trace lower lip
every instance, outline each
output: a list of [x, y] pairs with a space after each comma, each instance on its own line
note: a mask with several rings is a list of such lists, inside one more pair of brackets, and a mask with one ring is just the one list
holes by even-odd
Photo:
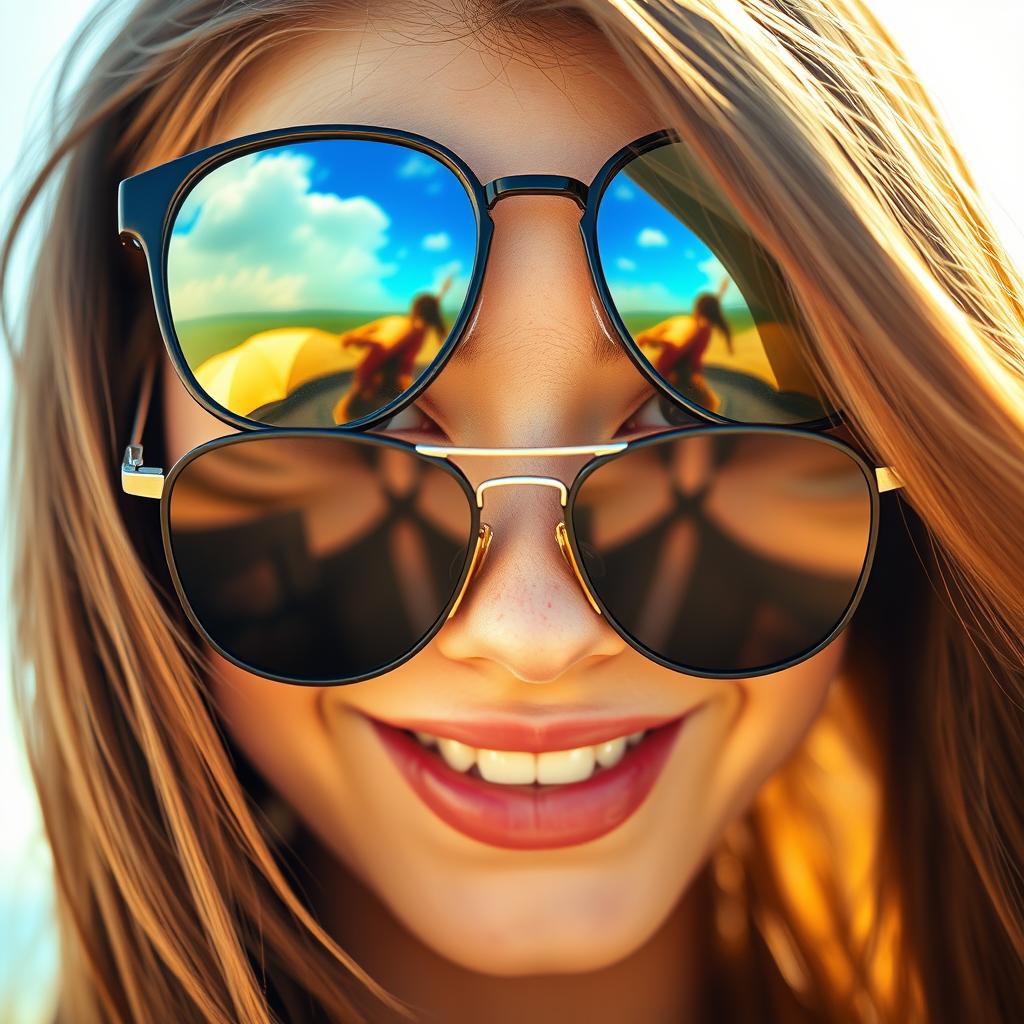
[[402, 775], [427, 806], [444, 822], [469, 837], [494, 846], [516, 849], [548, 849], [574, 845], [596, 839], [621, 825], [638, 809], [657, 780], [685, 716], [650, 731], [612, 767], [599, 770], [587, 780], [561, 785], [504, 785], [489, 782], [450, 768], [435, 749], [428, 750], [406, 732], [371, 718], [371, 722]]

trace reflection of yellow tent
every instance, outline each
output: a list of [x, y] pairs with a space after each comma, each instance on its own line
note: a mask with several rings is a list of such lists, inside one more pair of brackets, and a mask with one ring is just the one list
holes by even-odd
[[361, 354], [353, 349], [341, 349], [338, 335], [313, 328], [280, 328], [254, 334], [237, 346], [209, 357], [195, 371], [196, 378], [202, 388], [219, 404], [240, 415], [245, 415], [267, 403], [281, 400], [307, 381], [355, 367]]
[[[315, 328], [292, 327], [267, 330], [253, 335], [234, 347], [209, 357], [194, 372], [199, 385], [220, 405], [240, 415], [246, 415], [265, 404], [282, 400], [308, 381], [335, 373], [354, 370], [366, 354], [365, 348], [357, 346], [342, 347], [346, 338], [358, 335], [386, 345], [392, 344], [408, 330], [409, 320], [406, 315], [396, 314], [383, 317], [338, 335]], [[426, 344], [417, 361], [432, 358], [438, 348], [436, 335]]]
[[[703, 360], [705, 366], [720, 366], [761, 379], [777, 390], [779, 386], [757, 328], [752, 325], [749, 329], [733, 334], [734, 353], [730, 353], [723, 333], [719, 330], [714, 330]], [[685, 314], [666, 319], [648, 329], [653, 336], [680, 344], [692, 330], [693, 319], [691, 315]], [[639, 340], [642, 346], [644, 332], [640, 332]]]

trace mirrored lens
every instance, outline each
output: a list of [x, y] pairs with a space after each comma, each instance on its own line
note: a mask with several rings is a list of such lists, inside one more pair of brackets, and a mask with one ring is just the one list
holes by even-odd
[[472, 514], [468, 497], [450, 471], [404, 450], [337, 437], [279, 437], [263, 434], [204, 451], [187, 463], [173, 479], [169, 500], [170, 546], [182, 589], [195, 616], [218, 646], [255, 671], [307, 682], [344, 679], [377, 673], [414, 649], [431, 630], [453, 598], [471, 551]]
[[707, 672], [754, 672], [800, 657], [826, 639], [842, 619], [857, 590], [869, 551], [872, 523], [872, 493], [859, 464], [843, 450], [813, 435], [782, 435], [719, 429], [636, 446], [593, 470], [580, 484], [573, 510], [573, 525], [584, 571], [598, 597], [627, 633], [650, 651], [678, 667]]
[[466, 301], [476, 255], [477, 227], [471, 198], [457, 174], [435, 157], [395, 143], [358, 139], [324, 139], [279, 146], [235, 158], [211, 170], [190, 191], [175, 217], [167, 255], [168, 294], [173, 326], [186, 361], [201, 388], [224, 409], [272, 426], [326, 427], [358, 420], [379, 410], [406, 391], [438, 355]]
[[684, 143], [670, 143], [629, 160], [610, 181], [599, 202], [596, 227], [601, 269], [618, 315], [654, 371], [677, 393], [704, 409], [743, 423], [795, 424], [817, 421], [831, 411], [814, 381], [799, 346], [802, 324], [775, 263], [746, 230], [737, 212], [697, 168]]

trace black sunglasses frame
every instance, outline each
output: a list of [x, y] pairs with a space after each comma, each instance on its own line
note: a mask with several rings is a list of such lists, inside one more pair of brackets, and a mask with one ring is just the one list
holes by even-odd
[[[739, 423], [706, 409], [674, 390], [656, 371], [632, 337], [617, 310], [602, 269], [597, 238], [597, 211], [607, 186], [625, 163], [662, 146], [683, 141], [675, 130], [665, 129], [649, 134], [623, 147], [606, 161], [589, 186], [571, 177], [548, 174], [527, 174], [498, 177], [484, 185], [466, 163], [450, 149], [424, 136], [388, 127], [346, 124], [297, 126], [256, 133], [199, 150], [121, 181], [118, 198], [118, 227], [123, 243], [145, 252], [158, 325], [174, 368], [195, 400], [219, 419], [241, 429], [263, 429], [267, 424], [236, 414], [213, 400], [199, 385], [185, 358], [171, 317], [167, 281], [167, 257], [174, 220], [189, 191], [210, 171], [235, 158], [286, 143], [350, 138], [395, 143], [438, 159], [459, 177], [471, 200], [477, 227], [477, 246], [466, 300], [437, 356], [406, 391], [375, 412], [339, 425], [336, 429], [357, 430], [380, 424], [415, 400], [438, 375], [458, 345], [478, 303], [493, 232], [490, 211], [498, 200], [512, 194], [560, 195], [572, 198], [583, 211], [579, 225], [592, 279], [604, 309], [633, 363], [661, 394], [702, 421], [720, 424]], [[785, 424], [807, 430], [823, 430], [843, 423], [842, 412], [837, 410], [811, 421]], [[774, 260], [762, 250], [763, 259], [783, 278]], [[729, 253], [715, 253], [727, 266]], [[306, 431], [320, 428], [295, 427], [290, 429]]]
[[[296, 685], [321, 686], [347, 685], [386, 674], [404, 664], [432, 640], [458, 606], [478, 564], [481, 532], [481, 485], [474, 487], [459, 467], [450, 463], [447, 457], [430, 454], [440, 448], [384, 436], [325, 428], [273, 428], [232, 434], [207, 441], [182, 456], [170, 470], [156, 496], [160, 497], [163, 547], [175, 591], [192, 625], [221, 656], [240, 668], [269, 680]], [[835, 437], [787, 426], [731, 424], [676, 428], [626, 442], [592, 446], [619, 449], [590, 458], [578, 470], [563, 499], [563, 526], [574, 563], [569, 563], [591, 603], [621, 638], [645, 657], [666, 668], [697, 677], [719, 679], [755, 678], [795, 666], [825, 648], [848, 624], [860, 602], [870, 574], [876, 547], [880, 506], [879, 474], [854, 447]], [[278, 675], [248, 664], [220, 646], [196, 615], [178, 571], [174, 553], [170, 509], [175, 481], [194, 460], [223, 447], [289, 437], [326, 437], [337, 443], [367, 444], [401, 450], [448, 472], [460, 486], [470, 507], [471, 523], [464, 563], [455, 590], [433, 625], [413, 647], [380, 669], [356, 676], [313, 680]], [[583, 483], [594, 471], [622, 456], [645, 447], [672, 442], [684, 436], [712, 435], [716, 437], [729, 434], [791, 436], [832, 446], [852, 459], [866, 479], [870, 501], [869, 540], [857, 584], [842, 616], [829, 633], [810, 649], [755, 671], [713, 672], [669, 661], [632, 636], [612, 615], [589, 576], [574, 526], [573, 505]], [[501, 455], [503, 449], [488, 449]]]

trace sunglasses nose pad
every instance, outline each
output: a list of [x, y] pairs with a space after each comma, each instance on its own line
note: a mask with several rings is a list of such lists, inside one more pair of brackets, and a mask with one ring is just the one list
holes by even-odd
[[597, 614], [602, 615], [601, 610], [595, 601], [584, 579], [577, 563], [568, 538], [567, 531], [564, 521], [558, 523], [555, 529], [556, 540], [563, 556], [585, 594], [590, 605]]
[[462, 587], [446, 619], [451, 619], [457, 610], [469, 585], [481, 568], [493, 535], [491, 527], [485, 523], [480, 526], [469, 570]]

